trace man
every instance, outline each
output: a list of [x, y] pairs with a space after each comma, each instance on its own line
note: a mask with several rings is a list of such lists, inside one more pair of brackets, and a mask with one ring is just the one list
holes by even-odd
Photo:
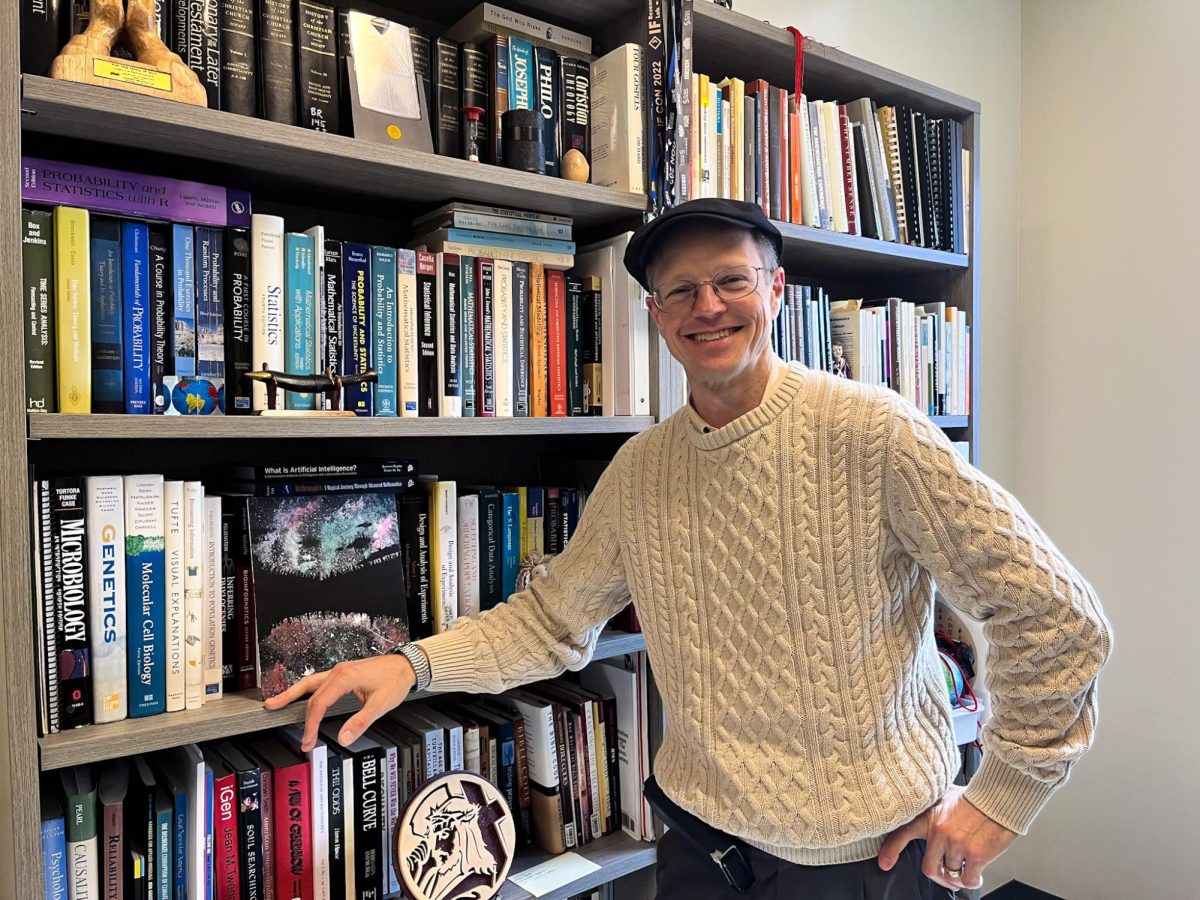
[[[331, 702], [352, 691], [364, 702], [340, 735], [348, 743], [414, 688], [495, 692], [586, 665], [602, 625], [631, 599], [635, 602], [669, 722], [654, 773], [675, 825], [659, 844], [659, 898], [734, 897], [744, 861], [753, 872], [752, 897], [930, 898], [982, 884], [982, 871], [1023, 832], [1093, 739], [1097, 676], [1110, 651], [1109, 628], [1093, 592], [1010, 494], [963, 461], [941, 431], [894, 392], [783, 363], [770, 350], [770, 332], [784, 292], [780, 234], [754, 204], [701, 199], [676, 207], [637, 232], [624, 258], [628, 270], [647, 289], [657, 329], [688, 375], [690, 405], [625, 445], [600, 479], [575, 537], [543, 578], [496, 609], [388, 657], [348, 663], [307, 678], [266, 704], [274, 709], [311, 691], [304, 738], [307, 747]], [[959, 766], [943, 677], [932, 633], [933, 580], [957, 609], [987, 623], [992, 716], [983, 733], [984, 763], [965, 790], [952, 784]]]

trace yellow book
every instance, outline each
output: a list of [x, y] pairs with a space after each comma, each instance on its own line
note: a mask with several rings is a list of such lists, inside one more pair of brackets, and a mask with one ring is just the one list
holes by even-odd
[[523, 561], [528, 557], [530, 548], [527, 505], [528, 497], [527, 487], [519, 485], [516, 489], [519, 496], [519, 559]]
[[429, 499], [430, 547], [430, 579], [432, 611], [435, 633], [447, 631], [457, 618], [458, 597], [457, 582], [458, 557], [457, 550], [457, 498], [456, 481], [424, 481], [424, 485]]
[[545, 417], [549, 415], [548, 360], [548, 313], [545, 271], [543, 264], [533, 262], [530, 266], [529, 285], [529, 316], [530, 342], [529, 362], [530, 370], [530, 416]]
[[91, 412], [92, 377], [91, 368], [91, 311], [89, 259], [90, 237], [88, 212], [83, 209], [61, 206], [54, 209], [55, 303], [59, 410], [63, 413], [86, 414]]

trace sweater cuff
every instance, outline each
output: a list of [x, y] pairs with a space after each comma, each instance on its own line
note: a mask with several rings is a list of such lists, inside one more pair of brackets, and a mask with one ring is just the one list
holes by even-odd
[[985, 753], [980, 767], [971, 780], [964, 793], [965, 798], [981, 812], [1009, 830], [1025, 835], [1039, 812], [1060, 784], [1049, 784], [1039, 781], [1001, 761], [994, 753]]
[[415, 642], [425, 653], [430, 665], [431, 677], [428, 692], [443, 693], [458, 691], [469, 692], [477, 691], [479, 682], [476, 661], [476, 654], [480, 639], [472, 629], [455, 628], [448, 631]]

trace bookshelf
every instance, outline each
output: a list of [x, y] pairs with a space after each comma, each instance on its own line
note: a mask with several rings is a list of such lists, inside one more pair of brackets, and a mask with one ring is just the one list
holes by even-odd
[[[123, 416], [27, 416], [24, 407], [20, 247], [20, 158], [23, 151], [160, 173], [184, 169], [194, 179], [250, 187], [267, 207], [296, 205], [293, 193], [343, 227], [363, 214], [390, 218], [398, 242], [411, 216], [451, 199], [523, 207], [572, 217], [589, 239], [637, 225], [645, 200], [636, 195], [371, 144], [241, 117], [19, 73], [18, 4], [2, 4], [0, 14], [0, 267], [10, 276], [0, 281], [0, 381], [9, 389], [0, 393], [0, 622], [0, 810], [0, 897], [24, 896], [41, 878], [38, 775], [72, 764], [263, 729], [303, 720], [303, 705], [269, 714], [252, 696], [232, 695], [199, 711], [87, 728], [38, 740], [36, 730], [28, 502], [29, 465], [75, 461], [96, 472], [156, 466], [164, 456], [192, 462], [305, 453], [312, 442], [324, 456], [356, 450], [376, 455], [445, 449], [457, 464], [485, 448], [491, 465], [529, 474], [533, 450], [607, 458], [624, 439], [653, 425], [654, 417], [497, 420], [309, 421], [279, 417], [251, 420], [148, 420]], [[965, 146], [972, 151], [970, 257], [782, 224], [789, 277], [829, 285], [935, 296], [966, 310], [973, 329], [971, 410], [979, 410], [979, 265], [979, 104], [808, 40], [805, 89], [813, 98], [842, 99], [869, 96], [963, 121]], [[793, 39], [786, 31], [702, 0], [682, 5], [691, 28], [695, 70], [792, 84]], [[585, 0], [524, 0], [515, 8], [595, 35], [597, 55], [636, 35], [643, 8], [631, 0], [605, 6]], [[617, 833], [577, 851], [602, 868], [548, 896], [562, 898], [631, 873], [642, 873], [637, 889], [619, 896], [652, 896], [654, 847]], [[434, 7], [416, 0], [384, 0], [367, 6], [448, 25], [475, 5], [473, 0], [449, 0]], [[681, 393], [667, 364], [655, 364], [652, 391], [656, 416], [669, 415]], [[969, 441], [973, 462], [979, 447], [978, 415], [937, 419], [954, 439]], [[598, 654], [615, 655], [645, 646], [641, 636], [608, 634]], [[545, 860], [535, 852], [518, 858], [514, 873]], [[511, 883], [501, 893], [505, 900], [523, 900], [530, 895]]]

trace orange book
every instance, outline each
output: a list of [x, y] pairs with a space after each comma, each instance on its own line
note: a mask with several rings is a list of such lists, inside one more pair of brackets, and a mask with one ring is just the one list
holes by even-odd
[[789, 136], [790, 221], [795, 224], [802, 224], [803, 220], [802, 189], [802, 164], [801, 153], [802, 131], [799, 113], [794, 108], [787, 117]]
[[546, 273], [543, 264], [533, 262], [530, 266], [529, 311], [530, 345], [529, 356], [530, 374], [530, 416], [545, 417], [549, 415], [548, 361], [548, 339]]
[[564, 417], [568, 415], [567, 369], [566, 358], [566, 315], [565, 276], [561, 270], [548, 270], [546, 277], [547, 287], [548, 363], [549, 385], [549, 412], [552, 417]]

